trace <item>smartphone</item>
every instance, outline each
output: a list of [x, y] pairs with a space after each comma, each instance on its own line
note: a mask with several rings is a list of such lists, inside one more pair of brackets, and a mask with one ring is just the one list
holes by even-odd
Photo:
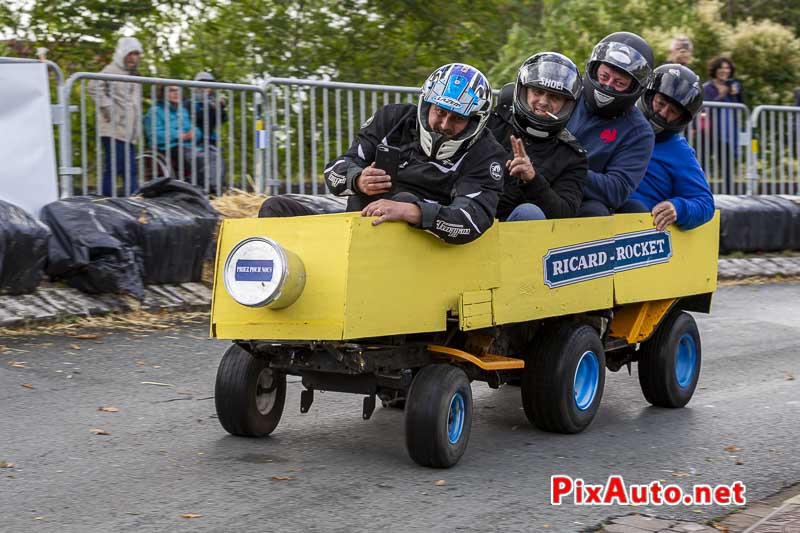
[[382, 144], [378, 144], [376, 152], [375, 163], [376, 168], [384, 170], [392, 179], [394, 181], [398, 173], [400, 154], [399, 149], [395, 147]]

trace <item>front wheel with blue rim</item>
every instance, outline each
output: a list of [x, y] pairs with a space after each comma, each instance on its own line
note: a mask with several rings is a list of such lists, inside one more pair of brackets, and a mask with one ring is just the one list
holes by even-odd
[[407, 450], [411, 458], [420, 465], [441, 468], [447, 468], [456, 464], [464, 453], [469, 439], [473, 407], [470, 383], [466, 373], [456, 366], [443, 364], [425, 366], [415, 376], [408, 393], [405, 408], [405, 426]]
[[643, 344], [638, 361], [638, 372], [640, 385], [646, 400], [655, 406], [673, 408], [683, 407], [688, 403], [693, 395], [699, 378], [701, 363], [701, 344], [698, 329], [692, 316], [682, 311], [673, 311], [659, 326], [652, 338]]
[[553, 327], [540, 331], [531, 348], [522, 375], [522, 404], [529, 421], [542, 430], [566, 434], [582, 432], [593, 420], [599, 408], [605, 384], [605, 355], [601, 341], [596, 331], [590, 325], [567, 322], [563, 322]]

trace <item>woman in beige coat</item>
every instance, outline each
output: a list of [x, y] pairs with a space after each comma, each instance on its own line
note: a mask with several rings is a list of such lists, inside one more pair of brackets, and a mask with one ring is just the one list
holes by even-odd
[[[117, 187], [117, 180], [120, 175], [123, 181], [123, 194], [130, 194], [137, 189], [137, 170], [135, 145], [140, 132], [142, 119], [141, 98], [141, 84], [135, 83], [96, 80], [89, 83], [88, 91], [95, 101], [97, 108], [97, 120], [103, 155], [102, 181], [98, 193], [102, 195], [112, 196]], [[138, 75], [137, 70], [143, 50], [139, 40], [133, 37], [121, 37], [118, 42], [112, 62], [102, 69], [101, 73], [117, 75]]]

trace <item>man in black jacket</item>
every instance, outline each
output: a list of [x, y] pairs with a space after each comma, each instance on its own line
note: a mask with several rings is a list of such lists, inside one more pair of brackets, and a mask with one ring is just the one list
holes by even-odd
[[[494, 223], [498, 199], [503, 187], [505, 152], [485, 128], [491, 109], [492, 92], [487, 79], [474, 67], [458, 63], [445, 65], [432, 73], [423, 85], [418, 104], [392, 104], [382, 107], [363, 126], [348, 151], [327, 165], [323, 172], [329, 189], [336, 195], [348, 197], [347, 211], [361, 211], [363, 216], [375, 216], [374, 225], [389, 221], [402, 221], [431, 233], [446, 242], [456, 244], [468, 243], [482, 235]], [[310, 211], [287, 206], [287, 199], [275, 197], [265, 201], [259, 216], [314, 214]], [[396, 151], [397, 170], [377, 168], [376, 161], [378, 150]]]
[[573, 62], [560, 53], [544, 52], [532, 56], [523, 63], [518, 72], [516, 83], [507, 84], [501, 91], [498, 105], [487, 126], [506, 150], [511, 159], [506, 162], [509, 173], [498, 207], [498, 219], [506, 221], [551, 219], [577, 216], [587, 175], [587, 159], [585, 151], [565, 127], [571, 116], [582, 90], [581, 75]]

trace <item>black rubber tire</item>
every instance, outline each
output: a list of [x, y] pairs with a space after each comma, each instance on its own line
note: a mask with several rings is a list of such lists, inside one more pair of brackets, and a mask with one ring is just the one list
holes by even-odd
[[[699, 379], [702, 355], [700, 336], [694, 318], [686, 312], [674, 311], [667, 316], [650, 340], [644, 343], [641, 349], [638, 364], [638, 374], [640, 386], [646, 400], [653, 405], [661, 407], [678, 408], [685, 406], [692, 397]], [[675, 369], [680, 341], [684, 334], [688, 334], [694, 342], [696, 356], [691, 382], [684, 387], [680, 387]]]
[[[406, 401], [405, 418], [406, 445], [410, 457], [419, 465], [438, 468], [448, 468], [456, 464], [465, 452], [470, 434], [473, 409], [470, 382], [465, 372], [459, 368], [448, 364], [428, 365], [421, 369], [414, 378]], [[451, 402], [457, 393], [461, 395], [464, 405], [463, 427], [455, 443], [450, 443], [448, 433], [448, 422]]]
[[[583, 431], [595, 417], [601, 402], [605, 380], [605, 357], [602, 343], [596, 331], [590, 325], [563, 322], [548, 331], [542, 331], [537, 337], [523, 371], [521, 393], [524, 411], [529, 421], [541, 430], [558, 433], [571, 434]], [[578, 363], [588, 350], [595, 354], [599, 368], [597, 387], [593, 399], [584, 410], [579, 409], [574, 397], [574, 380]]]
[[272, 382], [267, 391], [274, 389], [275, 394], [274, 401], [265, 412], [260, 412], [257, 400], [257, 390], [259, 377], [263, 371], [270, 372], [267, 361], [255, 357], [234, 343], [223, 355], [217, 374], [215, 388], [215, 404], [219, 422], [228, 433], [238, 436], [251, 437], [262, 437], [270, 434], [278, 425], [284, 408], [286, 391], [286, 374], [274, 372], [272, 376]]

